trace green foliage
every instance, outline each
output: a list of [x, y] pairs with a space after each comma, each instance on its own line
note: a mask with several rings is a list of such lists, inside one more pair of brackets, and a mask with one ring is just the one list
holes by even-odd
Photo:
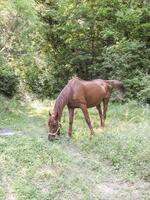
[[[42, 54], [39, 47], [42, 42], [40, 31], [42, 24], [38, 18], [35, 9], [35, 4], [34, 0], [33, 1], [21, 0], [16, 0], [14, 1], [8, 0], [0, 3], [0, 36], [1, 34], [0, 41], [0, 53], [1, 55], [0, 60], [2, 60], [4, 66], [11, 66], [11, 67], [15, 73], [20, 78], [21, 82], [26, 84], [26, 78], [25, 74], [32, 66], [37, 65], [44, 64], [41, 61]], [[11, 81], [9, 84], [11, 85]]]
[[31, 68], [26, 72], [26, 81], [31, 91], [35, 93], [37, 96], [38, 97], [42, 98], [45, 97], [54, 97], [54, 96], [58, 90], [53, 86], [57, 85], [55, 81], [54, 76], [52, 75], [50, 70], [48, 69], [43, 68], [39, 69], [37, 68], [39, 67], [35, 66]]
[[131, 79], [127, 79], [125, 82], [126, 88], [127, 88], [126, 93], [126, 97], [131, 99], [135, 99], [139, 101], [140, 102], [150, 104], [150, 97], [149, 93], [150, 89], [150, 76], [144, 73], [142, 75], [142, 72], [139, 76], [135, 76], [135, 77]]
[[[109, 79], [119, 79], [125, 82], [127, 89], [127, 99], [134, 99], [144, 102], [149, 102], [149, 98], [146, 94], [149, 89], [148, 81], [150, 74], [150, 45], [149, 41], [150, 23], [150, 5], [148, 1], [131, 1], [115, 0], [111, 1], [107, 0], [84, 1], [60, 0], [34, 0], [30, 1], [24, 0], [18, 0], [12, 1], [9, 0], [0, 2], [0, 32], [1, 36], [0, 41], [0, 49], [1, 57], [5, 58], [5, 65], [11, 65], [23, 82], [27, 84], [28, 88], [39, 96], [55, 97], [71, 77], [76, 75], [84, 79], [92, 79], [96, 78]], [[146, 83], [148, 89], [145, 90], [144, 85]], [[143, 78], [146, 74], [146, 79]]]
[[103, 71], [105, 77], [120, 78], [124, 78], [124, 79], [128, 78], [131, 79], [137, 76], [141, 73], [150, 73], [150, 64], [149, 60], [150, 56], [150, 50], [145, 47], [145, 45], [139, 42], [135, 41], [120, 41], [120, 42], [108, 48], [107, 47], [103, 49], [103, 54], [102, 54], [104, 59], [102, 65], [102, 72], [100, 70], [101, 74]]
[[126, 98], [129, 99], [135, 99], [139, 101], [143, 101], [145, 103], [149, 103], [149, 97], [147, 92], [147, 94], [143, 91], [149, 91], [150, 87], [149, 88], [150, 70], [150, 50], [145, 47], [145, 45], [140, 42], [134, 41], [121, 41], [121, 42], [108, 48], [104, 48], [104, 49], [102, 54], [104, 59], [102, 65], [102, 66], [97, 67], [97, 73], [102, 74], [107, 79], [123, 79], [126, 87]]
[[144, 103], [150, 104], [150, 76], [148, 75], [144, 75], [146, 76], [143, 76], [141, 80], [142, 80], [141, 85], [142, 86], [140, 91], [139, 92], [137, 96], [138, 96], [138, 100], [143, 102]]
[[15, 71], [12, 71], [10, 67], [6, 66], [7, 67], [0, 67], [0, 94], [3, 94], [8, 97], [12, 97], [16, 94], [18, 87], [17, 87], [19, 83], [18, 75], [17, 77], [15, 73], [13, 72]]
[[[84, 79], [91, 79], [99, 77], [103, 79], [118, 79], [122, 80], [126, 83], [127, 91], [127, 98], [132, 100], [132, 98], [146, 102], [148, 102], [149, 97], [145, 96], [145, 94], [141, 100], [139, 93], [144, 89], [145, 80], [143, 83], [143, 77], [146, 73], [149, 77], [150, 71], [150, 63], [149, 36], [147, 35], [149, 27], [149, 10], [150, 8], [147, 2], [138, 2], [134, 1], [130, 2], [125, 2], [116, 0], [110, 1], [105, 0], [92, 2], [88, 1], [80, 2], [76, 3], [72, 1], [57, 1], [53, 1], [49, 3], [46, 1], [42, 1], [44, 6], [41, 15], [42, 19], [47, 25], [47, 41], [52, 45], [49, 47], [53, 49], [52, 54], [56, 64], [52, 66], [51, 70], [52, 74], [56, 74], [58, 75], [53, 77], [60, 81], [53, 81], [60, 90], [68, 79], [75, 74]], [[137, 86], [135, 79], [139, 81], [138, 85], [142, 87]], [[66, 78], [62, 79], [62, 74]], [[135, 82], [136, 86], [132, 86]]]

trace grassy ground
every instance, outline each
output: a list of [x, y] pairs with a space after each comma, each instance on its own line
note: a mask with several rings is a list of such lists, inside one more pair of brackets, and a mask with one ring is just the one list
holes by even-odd
[[49, 101], [41, 102], [35, 101], [27, 104], [13, 100], [8, 100], [0, 96], [0, 128], [11, 128], [16, 130], [16, 135], [4, 137], [0, 136], [0, 200], [78, 200], [125, 200], [150, 200], [150, 108], [139, 107], [134, 103], [122, 104], [111, 104], [109, 107], [106, 127], [103, 129], [99, 128], [99, 121], [97, 112], [94, 108], [90, 110], [90, 114], [94, 127], [95, 135], [90, 142], [89, 138], [89, 131], [80, 110], [77, 110], [75, 115], [73, 139], [69, 140], [66, 133], [67, 132], [68, 120], [67, 109], [62, 117], [63, 123], [62, 133], [59, 141], [49, 142], [47, 139], [47, 123], [48, 111], [53, 105]]

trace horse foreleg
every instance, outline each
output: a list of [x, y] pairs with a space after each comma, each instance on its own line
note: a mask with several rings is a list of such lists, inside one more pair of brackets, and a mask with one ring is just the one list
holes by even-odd
[[92, 136], [94, 133], [91, 123], [88, 111], [87, 106], [85, 104], [81, 104], [80, 107], [81, 108], [85, 118], [87, 124], [90, 130]]
[[101, 127], [104, 127], [104, 121], [102, 113], [101, 104], [100, 104], [96, 106], [97, 109], [99, 114], [101, 125]]
[[74, 109], [73, 108], [69, 108], [68, 106], [69, 114], [69, 125], [68, 134], [70, 138], [72, 135], [72, 127], [74, 114]]
[[108, 108], [109, 98], [105, 98], [107, 99], [103, 99], [103, 113], [104, 125], [105, 123], [106, 117], [106, 113]]

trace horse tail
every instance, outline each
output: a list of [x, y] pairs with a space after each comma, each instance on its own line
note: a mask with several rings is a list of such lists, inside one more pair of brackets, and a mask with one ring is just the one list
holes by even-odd
[[122, 81], [114, 80], [105, 80], [106, 82], [107, 83], [113, 87], [111, 88], [117, 89], [119, 92], [119, 98], [122, 99], [123, 99], [125, 92], [125, 87]]

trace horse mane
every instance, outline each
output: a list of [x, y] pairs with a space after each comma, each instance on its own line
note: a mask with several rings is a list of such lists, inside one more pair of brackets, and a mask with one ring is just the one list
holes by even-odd
[[64, 107], [67, 103], [70, 92], [70, 84], [68, 83], [63, 89], [58, 96], [55, 102], [54, 111], [54, 113], [57, 113], [60, 118], [62, 114], [62, 112]]

